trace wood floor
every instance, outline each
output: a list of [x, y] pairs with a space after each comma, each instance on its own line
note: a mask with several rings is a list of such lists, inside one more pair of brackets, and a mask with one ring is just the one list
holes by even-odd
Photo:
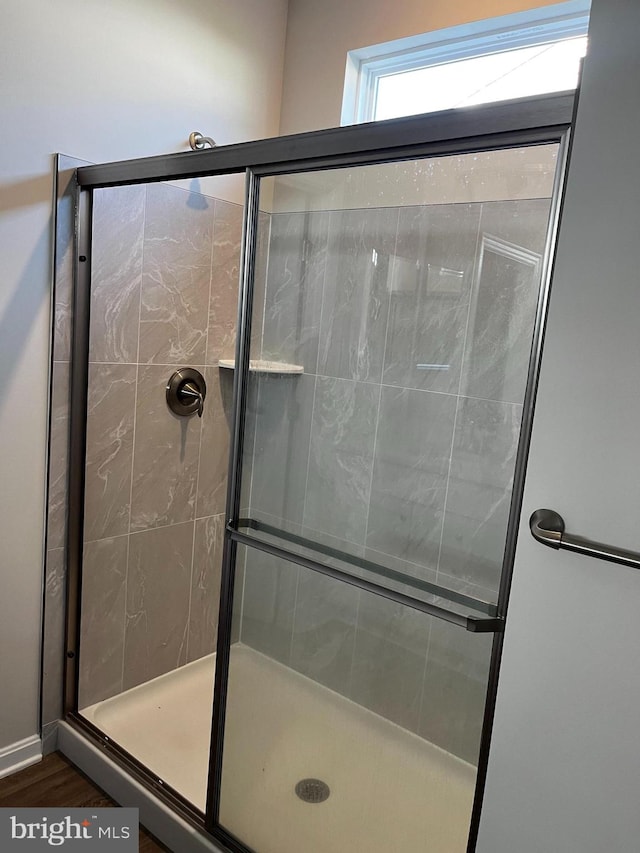
[[[0, 807], [57, 807], [102, 808], [115, 806], [114, 802], [58, 752], [44, 758], [40, 763], [0, 780]], [[169, 850], [141, 828], [140, 832], [139, 853], [156, 853]]]

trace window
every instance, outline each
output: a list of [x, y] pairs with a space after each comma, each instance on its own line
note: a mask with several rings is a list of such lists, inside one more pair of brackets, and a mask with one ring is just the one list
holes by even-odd
[[352, 51], [348, 55], [342, 116], [343, 125], [466, 106], [576, 88], [580, 62], [586, 52], [589, 0], [571, 0], [560, 4], [483, 21]]

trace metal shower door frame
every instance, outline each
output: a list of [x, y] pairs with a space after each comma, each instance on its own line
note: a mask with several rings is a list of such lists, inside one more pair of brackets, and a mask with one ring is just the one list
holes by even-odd
[[[319, 559], [305, 558], [284, 548], [261, 543], [241, 530], [240, 487], [249, 368], [253, 284], [256, 250], [259, 189], [261, 178], [287, 173], [361, 166], [412, 159], [556, 143], [559, 150], [528, 374], [498, 601], [485, 618], [467, 617], [388, 591], [385, 596], [466, 628], [494, 634], [476, 787], [467, 852], [475, 851], [485, 780], [508, 601], [539, 370], [553, 256], [565, 176], [575, 96], [572, 92], [426, 115], [275, 138], [203, 150], [78, 168], [77, 175], [70, 426], [67, 591], [64, 706], [66, 718], [195, 826], [209, 834], [233, 853], [251, 853], [248, 847], [222, 827], [219, 818], [236, 553], [239, 543], [266, 550], [379, 595], [385, 594], [383, 586], [335, 570]], [[93, 189], [245, 172], [246, 182], [234, 381], [232, 448], [230, 454], [207, 802], [205, 814], [197, 809], [78, 713], [78, 695], [87, 408]]]

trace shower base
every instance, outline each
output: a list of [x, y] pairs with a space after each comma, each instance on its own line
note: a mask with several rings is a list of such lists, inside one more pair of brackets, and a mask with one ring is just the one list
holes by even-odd
[[[259, 853], [343, 853], [348, 849], [379, 853], [465, 853], [477, 769], [413, 734], [248, 647], [238, 644], [232, 648], [220, 817], [222, 825]], [[87, 719], [200, 809], [205, 806], [215, 655], [211, 655], [81, 711]], [[329, 787], [330, 795], [324, 802], [308, 803], [296, 796], [296, 784], [305, 779], [318, 779]]]

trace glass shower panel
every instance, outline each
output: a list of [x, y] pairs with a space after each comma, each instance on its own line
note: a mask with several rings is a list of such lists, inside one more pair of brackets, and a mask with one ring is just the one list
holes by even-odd
[[[102, 732], [198, 808], [204, 809], [209, 747], [227, 473], [232, 386], [229, 373], [218, 368], [218, 360], [234, 356], [243, 207], [232, 199], [229, 183], [206, 178], [187, 187], [160, 183], [98, 190], [94, 194], [86, 466], [78, 699], [78, 711]], [[177, 413], [168, 406], [166, 386], [177, 369], [195, 369], [207, 387], [201, 417], [187, 405]]]
[[[249, 538], [238, 550], [219, 823], [260, 853], [417, 850], [427, 853], [463, 853], [467, 846], [493, 636], [472, 633], [437, 616], [443, 612], [384, 597], [395, 592], [467, 617], [495, 614], [558, 150], [554, 144], [279, 176], [260, 181], [262, 206], [270, 210], [267, 246], [260, 245], [253, 299], [249, 379], [238, 528]], [[363, 581], [378, 583], [377, 595]], [[358, 577], [361, 589], [346, 581]]]
[[475, 786], [492, 636], [471, 634], [432, 617], [255, 550], [239, 548], [238, 564], [247, 566], [242, 615], [234, 619], [238, 639], [231, 650], [219, 823], [259, 853], [342, 853], [347, 850], [461, 853], [466, 849]]
[[264, 178], [260, 193], [271, 205], [266, 274], [261, 274], [254, 291], [250, 386], [241, 503], [245, 533], [295, 549], [319, 549], [346, 571], [367, 571], [362, 562], [385, 569], [388, 578], [377, 580], [414, 596], [417, 584], [433, 584], [495, 604], [500, 580], [513, 477], [557, 156], [557, 145], [541, 145], [395, 163]]

